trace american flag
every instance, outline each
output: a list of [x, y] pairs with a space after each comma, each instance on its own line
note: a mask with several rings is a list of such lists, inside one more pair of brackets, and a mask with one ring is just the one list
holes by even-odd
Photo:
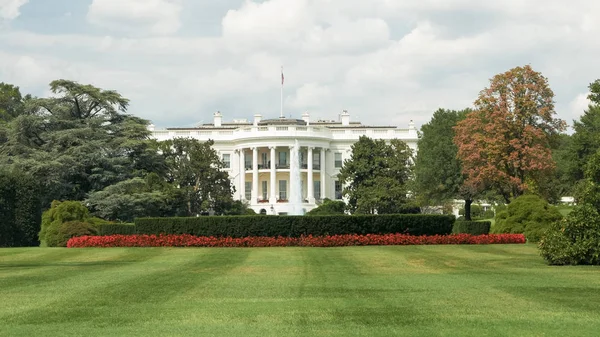
[[284, 83], [284, 79], [283, 68], [281, 68], [281, 83], [282, 87]]

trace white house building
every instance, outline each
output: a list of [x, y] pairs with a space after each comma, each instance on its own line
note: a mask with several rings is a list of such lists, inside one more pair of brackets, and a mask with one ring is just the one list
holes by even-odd
[[[190, 137], [201, 141], [214, 140], [214, 148], [222, 159], [236, 190], [234, 199], [247, 201], [249, 207], [258, 213], [269, 214], [292, 214], [298, 206], [305, 212], [317, 207], [323, 198], [342, 199], [341, 191], [342, 187], [337, 177], [344, 160], [351, 158], [351, 145], [364, 135], [374, 139], [400, 139], [416, 150], [418, 137], [414, 122], [410, 122], [407, 129], [393, 126], [368, 126], [358, 122], [351, 122], [349, 113], [343, 110], [338, 121], [330, 120], [321, 120], [311, 121], [308, 113], [304, 113], [301, 119], [262, 119], [261, 114], [256, 114], [253, 121], [239, 120], [224, 122], [221, 112], [214, 113], [214, 122], [191, 128], [168, 128], [164, 130], [156, 130], [151, 126], [154, 137], [159, 141], [179, 137]], [[298, 158], [299, 169], [290, 166], [292, 158]], [[295, 205], [290, 200], [298, 199], [301, 205]]]

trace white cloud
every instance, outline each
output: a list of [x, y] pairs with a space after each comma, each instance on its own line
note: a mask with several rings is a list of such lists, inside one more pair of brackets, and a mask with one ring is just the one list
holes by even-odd
[[588, 94], [589, 93], [580, 93], [570, 102], [569, 107], [570, 112], [573, 119], [577, 119], [583, 115], [585, 110], [587, 110], [590, 103], [591, 103], [589, 99], [587, 98]]
[[287, 102], [288, 107], [299, 109], [319, 109], [325, 104], [330, 102], [332, 95], [332, 88], [328, 86], [315, 83], [307, 83], [298, 88], [295, 93]]
[[354, 19], [341, 15], [332, 14], [325, 19], [320, 17], [320, 6], [308, 0], [272, 0], [259, 3], [247, 0], [240, 9], [228, 11], [222, 21], [223, 31], [223, 36], [233, 50], [237, 52], [268, 49], [273, 51], [287, 53], [293, 52], [326, 54], [337, 53], [360, 52], [387, 44], [389, 40], [389, 29], [385, 20], [379, 18], [363, 17]]
[[12, 20], [16, 18], [20, 15], [20, 10], [19, 12], [20, 7], [26, 4], [30, 0], [0, 0], [0, 20]]
[[93, 0], [89, 8], [87, 16], [89, 22], [104, 28], [120, 30], [132, 33], [149, 32], [153, 35], [167, 35], [177, 32], [181, 26], [181, 21], [180, 16], [182, 9], [182, 5], [180, 0]]
[[[600, 47], [596, 41], [600, 28], [600, 2], [591, 0], [566, 3], [562, 0], [532, 1], [509, 0], [502, 2], [459, 0], [354, 1], [350, 0], [287, 0], [247, 1], [213, 15], [222, 35], [207, 37], [199, 31], [186, 30], [188, 21], [211, 17], [212, 12], [192, 13], [189, 9], [200, 4], [198, 0], [93, 0], [87, 18], [98, 28], [94, 35], [77, 34], [76, 30], [64, 35], [44, 35], [26, 31], [0, 31], [0, 77], [36, 94], [52, 79], [62, 77], [117, 90], [132, 100], [131, 112], [154, 121], [159, 126], [187, 125], [200, 120], [210, 120], [213, 110], [221, 110], [227, 118], [249, 118], [255, 113], [262, 113], [266, 118], [279, 116], [280, 65], [285, 66], [285, 113], [298, 117], [305, 110], [311, 111], [311, 118], [335, 119], [341, 109], [348, 109], [352, 119], [371, 124], [394, 124], [405, 127], [411, 118], [418, 124], [427, 122], [437, 107], [460, 109], [471, 105], [492, 76], [516, 66], [528, 64], [548, 77], [556, 95], [557, 109], [562, 118], [569, 121], [585, 109], [580, 93], [587, 84], [600, 76], [600, 65], [596, 60]], [[202, 11], [226, 3], [205, 1]]]

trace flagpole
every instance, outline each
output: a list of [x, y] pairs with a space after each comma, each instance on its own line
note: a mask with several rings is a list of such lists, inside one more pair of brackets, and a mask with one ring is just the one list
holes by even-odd
[[281, 65], [281, 81], [280, 106], [280, 118], [284, 118], [283, 111], [283, 89], [284, 79], [283, 72], [283, 68]]

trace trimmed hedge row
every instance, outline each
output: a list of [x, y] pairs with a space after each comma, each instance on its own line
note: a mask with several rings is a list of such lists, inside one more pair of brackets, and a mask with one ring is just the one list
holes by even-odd
[[465, 234], [480, 235], [484, 235], [489, 234], [491, 225], [491, 221], [456, 221], [453, 226], [452, 231], [453, 234]]
[[260, 236], [273, 237], [283, 236], [288, 237], [337, 235], [348, 234], [377, 234], [400, 233], [415, 235], [450, 235], [455, 218], [451, 215], [395, 214], [390, 215], [361, 215], [347, 216], [343, 215], [311, 216], [221, 216], [195, 217], [153, 218], [141, 218], [135, 219], [136, 233], [141, 234], [188, 234], [196, 236], [232, 237], [236, 238]]
[[98, 227], [98, 235], [102, 236], [117, 235], [127, 235], [136, 234], [136, 226], [131, 223], [123, 223], [119, 224], [103, 224]]
[[40, 228], [42, 214], [40, 197], [40, 186], [34, 178], [26, 174], [10, 172], [0, 171], [0, 247], [36, 246], [39, 245], [37, 234]]

